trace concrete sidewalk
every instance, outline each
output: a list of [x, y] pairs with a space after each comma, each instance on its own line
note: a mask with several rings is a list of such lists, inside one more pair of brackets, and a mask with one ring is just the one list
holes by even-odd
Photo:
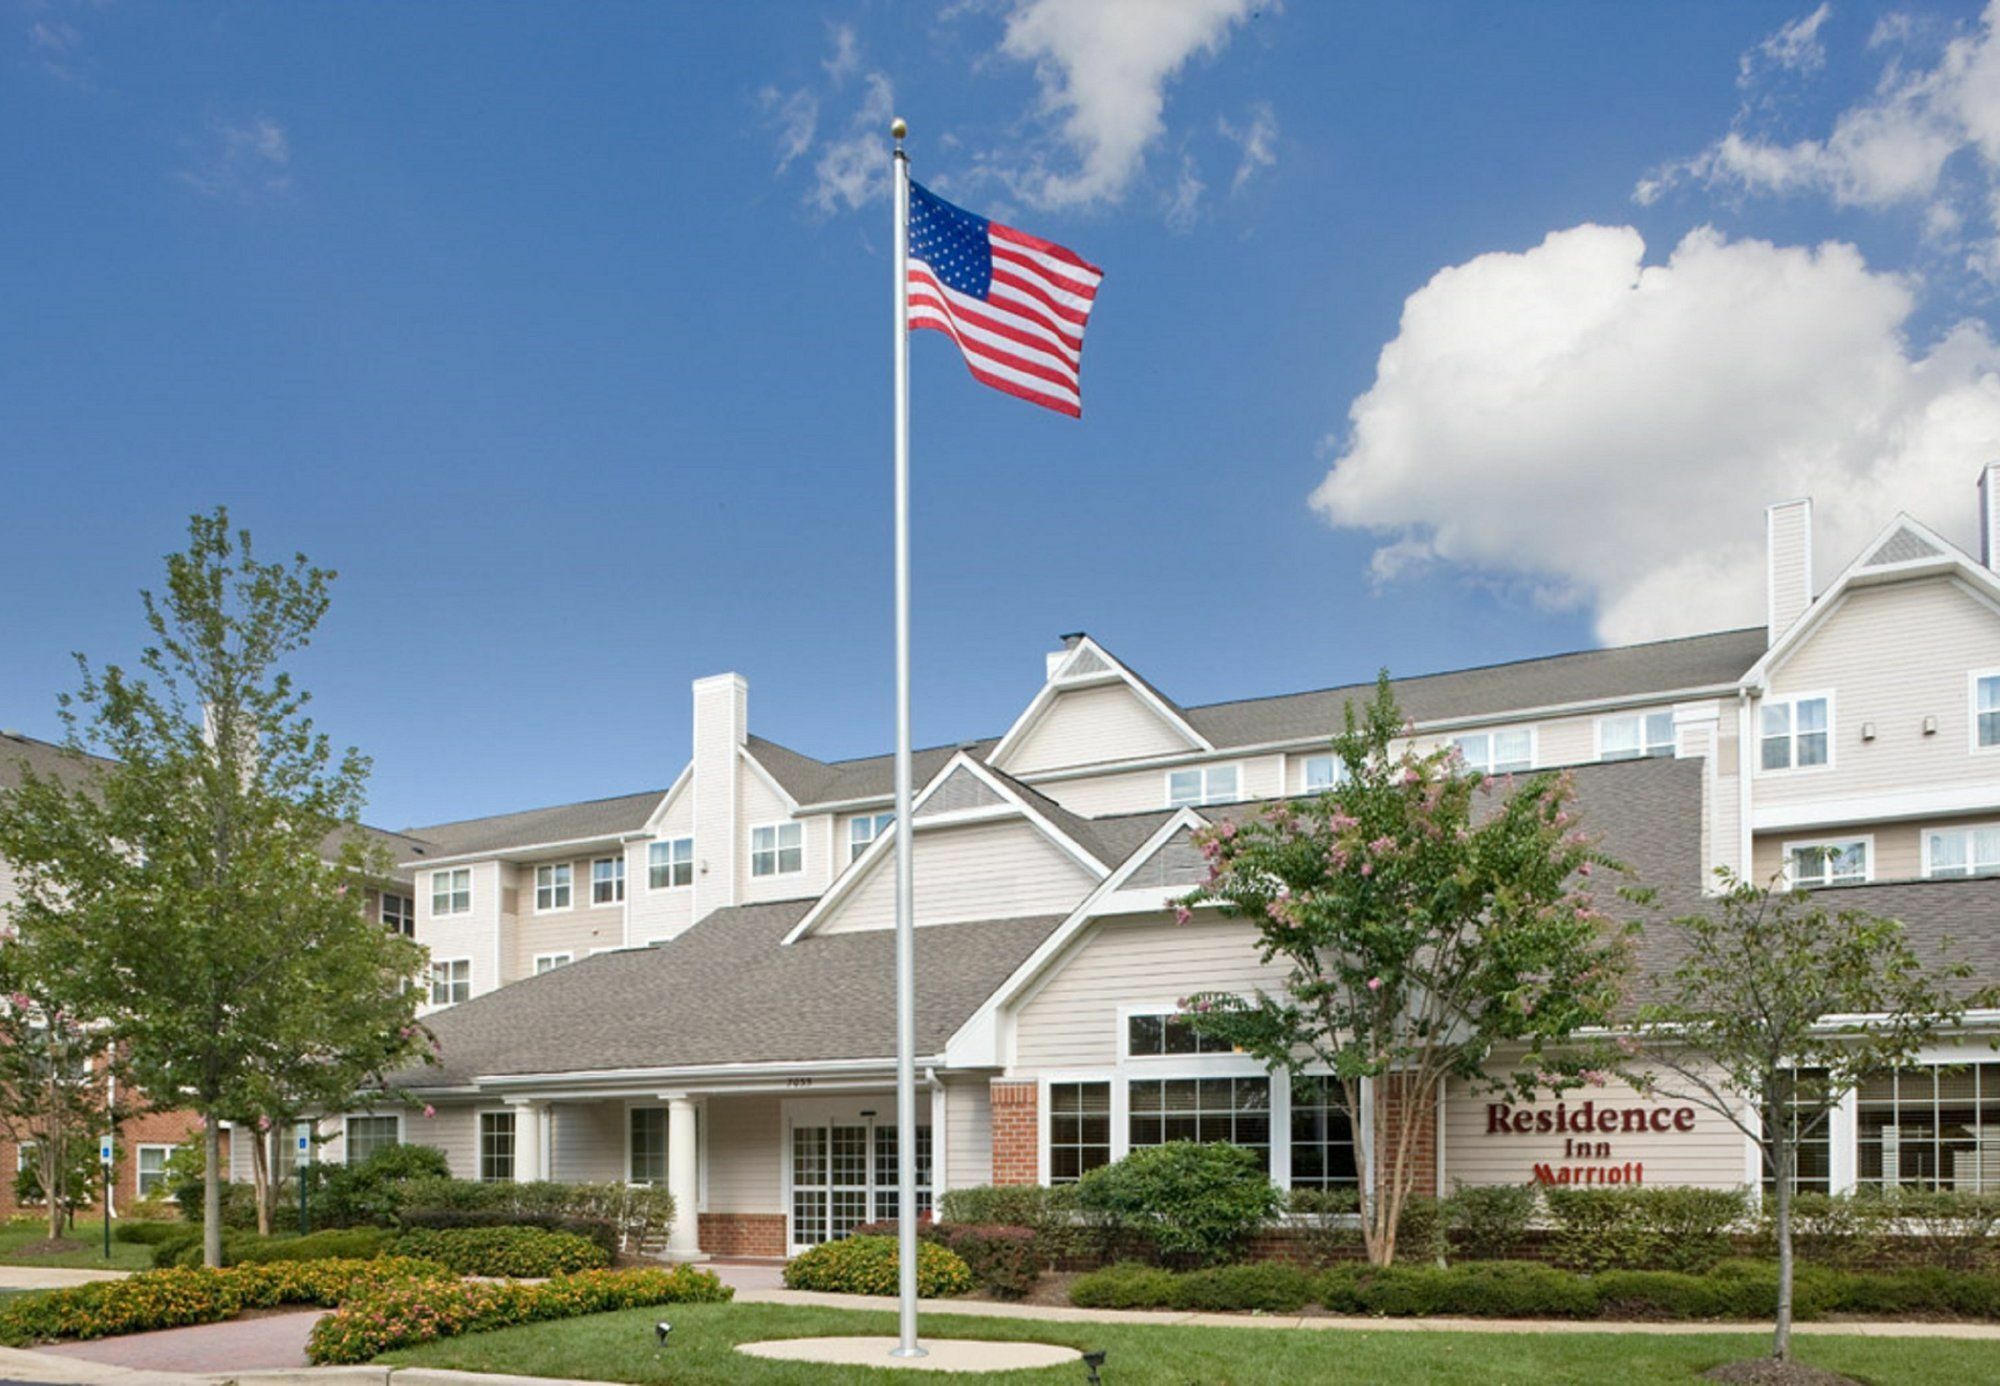
[[124, 1270], [33, 1266], [13, 1264], [0, 1264], [0, 1290], [33, 1290], [66, 1288], [98, 1281], [122, 1279], [132, 1273]]
[[367, 1366], [329, 1367], [188, 1374], [54, 1357], [42, 1352], [0, 1348], [0, 1382], [47, 1383], [51, 1386], [229, 1386], [377, 1386], [487, 1386], [612, 1386], [597, 1381], [466, 1372], [427, 1368]]

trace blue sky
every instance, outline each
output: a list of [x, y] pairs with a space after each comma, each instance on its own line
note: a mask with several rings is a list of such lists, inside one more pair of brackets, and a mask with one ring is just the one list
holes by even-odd
[[686, 754], [689, 679], [730, 668], [749, 677], [758, 732], [828, 759], [890, 745], [888, 210], [880, 195], [883, 111], [908, 117], [917, 177], [960, 202], [1075, 247], [1108, 271], [1089, 331], [1080, 424], [977, 387], [937, 335], [913, 343], [918, 737], [926, 743], [1000, 732], [1031, 694], [1057, 634], [1083, 628], [1190, 704], [1754, 621], [1762, 504], [1807, 489], [1820, 498], [1824, 564], [1903, 507], [1968, 540], [1973, 470], [2000, 454], [2000, 357], [1991, 341], [2000, 60], [1991, 18], [1971, 5], [1253, 6], [1247, 0], [694, 6], [7, 3], [0, 71], [0, 472], [6, 479], [0, 724], [51, 737], [72, 651], [128, 660], [141, 639], [136, 598], [195, 510], [224, 502], [270, 551], [302, 550], [343, 573], [325, 633], [302, 667], [328, 728], [376, 757], [370, 818], [394, 826], [665, 785]]

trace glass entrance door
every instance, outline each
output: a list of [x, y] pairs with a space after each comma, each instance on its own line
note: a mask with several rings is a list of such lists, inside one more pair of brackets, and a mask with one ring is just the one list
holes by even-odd
[[[894, 1124], [865, 1117], [857, 1121], [793, 1122], [791, 1140], [791, 1239], [794, 1246], [807, 1246], [847, 1237], [865, 1222], [895, 1217], [897, 1193], [897, 1130]], [[931, 1127], [926, 1124], [917, 1127], [918, 1210], [921, 1215], [931, 1211]]]

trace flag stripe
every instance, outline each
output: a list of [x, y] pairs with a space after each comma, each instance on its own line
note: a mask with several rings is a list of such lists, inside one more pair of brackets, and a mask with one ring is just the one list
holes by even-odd
[[1022, 325], [1019, 318], [1004, 311], [994, 311], [996, 305], [960, 294], [937, 281], [924, 265], [918, 264], [910, 269], [911, 301], [914, 306], [920, 287], [945, 298], [950, 312], [960, 320], [974, 324], [1017, 345], [1053, 356], [1073, 373], [1080, 362], [1080, 342], [1073, 342], [1032, 323]]
[[928, 294], [913, 293], [911, 297], [912, 325], [916, 325], [920, 317], [927, 322], [933, 319], [948, 324], [961, 349], [1062, 389], [1074, 390], [1076, 377], [1066, 363], [1055, 361], [1044, 353], [1027, 354], [1013, 350], [1005, 339], [993, 340], [976, 326], [963, 320], [953, 312], [949, 304]]
[[1005, 268], [996, 262], [991, 277], [994, 284], [1004, 285], [1038, 302], [1057, 318], [1081, 328], [1087, 320], [1090, 305], [1075, 306], [1062, 302], [1060, 297], [1026, 276]]
[[1050, 292], [1068, 299], [1076, 306], [1087, 308], [1095, 293], [1096, 282], [1084, 282], [1050, 269], [1046, 264], [1033, 257], [1017, 253], [1004, 246], [995, 245], [992, 252], [996, 261], [1003, 261], [1017, 268], [1023, 275], [1039, 283]]
[[1043, 238], [997, 223], [989, 223], [989, 234], [1035, 250], [1101, 279], [1104, 272], [1066, 248]]
[[[1046, 381], [1023, 375], [988, 357], [962, 349], [962, 357], [969, 371], [983, 382], [1054, 409], [1076, 416], [1080, 415], [1080, 399], [1075, 393], [1058, 386], [1052, 388]], [[959, 341], [959, 336], [945, 320], [929, 316], [921, 320], [913, 316], [911, 330], [936, 330]]]
[[1082, 347], [1082, 334], [1075, 326], [1055, 317], [1037, 301], [1008, 286], [996, 283], [989, 290], [986, 302], [996, 311], [1021, 320], [1057, 339], [1079, 354]]

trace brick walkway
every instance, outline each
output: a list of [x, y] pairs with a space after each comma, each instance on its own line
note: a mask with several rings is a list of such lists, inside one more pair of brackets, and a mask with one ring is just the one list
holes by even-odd
[[305, 1345], [312, 1326], [325, 1311], [309, 1309], [256, 1315], [230, 1321], [49, 1346], [36, 1350], [43, 1354], [116, 1366], [164, 1372], [203, 1373], [306, 1367]]

